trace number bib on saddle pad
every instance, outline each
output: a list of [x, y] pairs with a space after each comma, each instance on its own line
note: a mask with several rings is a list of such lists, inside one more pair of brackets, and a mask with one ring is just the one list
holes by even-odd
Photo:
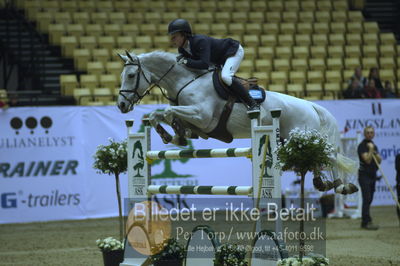
[[[240, 78], [235, 76], [234, 78], [238, 79], [249, 92], [250, 96], [258, 103], [261, 103], [265, 101], [266, 95], [265, 90], [261, 87], [257, 85], [257, 80], [253, 78], [247, 79]], [[236, 100], [235, 99], [236, 104], [241, 102], [239, 98], [235, 95], [233, 93], [224, 83], [221, 78], [221, 69], [218, 69], [214, 71], [213, 76], [213, 84], [215, 89], [217, 93], [222, 99], [227, 100], [228, 100], [229, 96], [235, 96]]]

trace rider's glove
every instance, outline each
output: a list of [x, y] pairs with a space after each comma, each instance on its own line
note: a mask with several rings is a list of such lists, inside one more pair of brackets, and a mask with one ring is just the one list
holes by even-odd
[[187, 63], [187, 59], [182, 55], [181, 55], [177, 57], [177, 64], [184, 64], [185, 65]]

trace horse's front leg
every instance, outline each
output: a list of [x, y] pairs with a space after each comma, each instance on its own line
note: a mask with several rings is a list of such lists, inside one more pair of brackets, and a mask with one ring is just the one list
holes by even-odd
[[165, 120], [164, 113], [165, 112], [159, 111], [153, 111], [149, 116], [149, 121], [152, 126], [160, 136], [164, 144], [166, 144], [170, 143], [173, 139], [173, 137], [161, 126], [160, 122], [167, 123], [167, 124], [169, 123]]

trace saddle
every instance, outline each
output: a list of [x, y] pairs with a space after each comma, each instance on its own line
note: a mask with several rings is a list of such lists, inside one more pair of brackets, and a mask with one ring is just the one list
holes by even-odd
[[[221, 75], [221, 69], [216, 69], [213, 74], [213, 84], [215, 89], [217, 93], [222, 99], [227, 101], [223, 109], [216, 128], [206, 135], [224, 142], [229, 143], [233, 141], [233, 136], [227, 129], [226, 125], [233, 108], [234, 102], [239, 103], [240, 99], [232, 93], [232, 92], [225, 84], [222, 80]], [[258, 86], [256, 78], [245, 79], [241, 78], [235, 76], [234, 78], [238, 79], [244, 87], [248, 90], [250, 95], [257, 103], [261, 103], [265, 100], [266, 96], [265, 90]]]
[[[266, 94], [264, 89], [258, 85], [258, 79], [254, 77], [247, 79], [235, 76], [232, 78], [239, 80], [242, 85], [248, 90], [251, 97], [259, 104], [265, 101]], [[236, 97], [234, 102], [239, 103], [241, 102], [239, 98], [235, 96], [229, 88], [223, 81], [221, 77], [221, 69], [216, 69], [213, 73], [213, 84], [216, 91], [219, 96], [224, 100], [228, 100], [230, 96]]]

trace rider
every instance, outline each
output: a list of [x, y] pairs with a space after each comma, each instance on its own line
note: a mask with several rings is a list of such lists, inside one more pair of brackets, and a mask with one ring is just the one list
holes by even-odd
[[237, 79], [233, 78], [239, 67], [244, 55], [244, 50], [239, 42], [230, 38], [222, 39], [216, 39], [208, 36], [197, 34], [192, 34], [192, 30], [188, 21], [184, 19], [176, 19], [168, 24], [168, 33], [173, 46], [177, 47], [180, 54], [177, 58], [179, 64], [183, 64], [190, 68], [199, 69], [207, 69], [211, 68], [215, 65], [222, 66], [221, 77], [224, 82], [248, 107], [248, 111], [255, 111], [258, 107], [258, 105], [241, 83]]

